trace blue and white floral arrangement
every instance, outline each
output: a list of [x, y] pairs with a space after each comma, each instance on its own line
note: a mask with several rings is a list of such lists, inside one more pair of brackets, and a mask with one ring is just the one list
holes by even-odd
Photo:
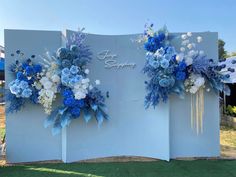
[[[51, 55], [48, 51], [45, 56], [41, 57], [42, 61], [40, 64], [34, 64], [32, 60], [35, 58], [35, 55], [21, 63], [18, 59], [15, 64], [11, 65], [10, 70], [16, 75], [16, 79], [9, 84], [10, 91], [7, 96], [8, 105], [7, 112], [15, 112], [20, 110], [28, 100], [33, 102], [33, 103], [42, 105], [48, 117], [45, 121], [45, 127], [52, 126], [52, 135], [59, 134], [62, 128], [69, 125], [72, 120], [83, 116], [87, 123], [92, 117], [96, 117], [99, 127], [105, 119], [109, 119], [108, 115], [106, 111], [105, 99], [100, 90], [96, 87], [92, 85], [88, 77], [89, 71], [87, 67], [92, 58], [92, 54], [90, 51], [88, 46], [84, 45], [85, 35], [82, 31], [78, 32], [73, 34], [67, 41], [66, 47], [59, 48], [56, 53]], [[59, 107], [54, 108], [53, 103], [55, 103], [57, 97], [61, 97], [62, 102]], [[25, 56], [19, 49], [16, 53], [21, 57]], [[100, 81], [96, 79], [95, 84], [99, 85]], [[16, 56], [13, 53], [12, 56]]]
[[[147, 94], [145, 98], [145, 105], [147, 109], [150, 106], [156, 107], [161, 101], [166, 102], [168, 99], [170, 94], [176, 94], [183, 98], [186, 92], [191, 94], [191, 126], [196, 128], [197, 132], [202, 132], [202, 121], [204, 109], [204, 91], [209, 92], [212, 88], [218, 95], [218, 91], [223, 92], [227, 95], [230, 95], [230, 89], [226, 83], [232, 83], [230, 76], [234, 71], [233, 65], [236, 63], [236, 61], [232, 61], [231, 65], [227, 67], [222, 60], [218, 62], [218, 60], [210, 59], [206, 56], [203, 50], [197, 50], [196, 45], [204, 40], [200, 35], [194, 38], [191, 32], [178, 36], [174, 36], [168, 33], [166, 26], [157, 31], [154, 31], [153, 24], [149, 25], [147, 24], [145, 27], [144, 33], [140, 41], [144, 42], [144, 47], [146, 51], [146, 62], [143, 70], [149, 80], [145, 82], [146, 86]], [[173, 38], [181, 38], [181, 48], [177, 50], [174, 46], [170, 45]]]

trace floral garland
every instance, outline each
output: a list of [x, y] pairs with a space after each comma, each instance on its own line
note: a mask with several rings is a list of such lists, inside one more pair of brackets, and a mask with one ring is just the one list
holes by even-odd
[[[145, 82], [146, 86], [147, 94], [145, 98], [145, 105], [147, 109], [150, 105], [154, 107], [158, 105], [160, 101], [166, 102], [170, 94], [176, 94], [183, 98], [186, 92], [191, 93], [191, 112], [192, 110], [191, 119], [191, 125], [196, 128], [197, 132], [202, 132], [202, 120], [204, 109], [204, 90], [209, 92], [211, 88], [218, 93], [218, 91], [223, 92], [227, 95], [230, 95], [230, 90], [226, 83], [231, 83], [230, 74], [235, 70], [231, 67], [227, 67], [222, 61], [218, 62], [212, 59], [208, 59], [203, 50], [196, 50], [196, 43], [191, 41], [195, 39], [198, 44], [204, 39], [200, 36], [194, 39], [191, 32], [189, 32], [180, 36], [171, 36], [168, 32], [166, 27], [154, 32], [153, 24], [149, 25], [145, 25], [145, 30], [141, 39], [144, 43], [144, 47], [147, 52], [146, 55], [146, 62], [143, 70], [149, 79]], [[177, 51], [175, 47], [170, 44], [171, 40], [175, 37], [178, 37], [182, 39], [181, 48]], [[236, 61], [232, 61], [232, 65], [236, 63]]]
[[[82, 114], [87, 123], [94, 115], [100, 127], [103, 121], [103, 120], [109, 118], [106, 112], [105, 99], [100, 90], [92, 85], [88, 77], [89, 71], [87, 67], [92, 58], [92, 54], [87, 46], [83, 44], [86, 36], [80, 31], [73, 34], [71, 38], [67, 42], [66, 47], [62, 47], [57, 50], [56, 54], [51, 55], [48, 51], [45, 56], [40, 58], [44, 61], [39, 64], [33, 64], [32, 60], [36, 57], [32, 54], [31, 58], [21, 63], [18, 59], [16, 63], [10, 66], [10, 71], [14, 72], [17, 78], [9, 84], [10, 91], [7, 96], [7, 100], [9, 103], [7, 108], [7, 112], [10, 113], [16, 112], [20, 110], [28, 100], [32, 101], [33, 103], [42, 105], [48, 117], [45, 121], [45, 127], [52, 125], [52, 134], [54, 135], [59, 133], [63, 127], [68, 126], [73, 119], [79, 118]], [[53, 104], [59, 96], [62, 98], [62, 104], [54, 109], [53, 108]], [[21, 57], [25, 56], [19, 49], [16, 53]], [[100, 84], [100, 80], [95, 80], [96, 85]], [[16, 55], [12, 54], [13, 58]]]

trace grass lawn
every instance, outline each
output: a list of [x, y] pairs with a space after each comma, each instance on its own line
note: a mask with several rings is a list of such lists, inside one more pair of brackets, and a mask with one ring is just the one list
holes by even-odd
[[147, 162], [124, 162], [120, 163], [116, 162], [112, 163], [80, 163], [64, 164], [60, 163], [54, 164], [34, 164], [28, 165], [6, 166], [0, 167], [0, 176], [3, 177], [80, 177], [113, 177], [117, 176], [122, 177], [173, 177], [236, 177], [236, 161], [220, 160], [197, 160], [195, 161], [175, 161], [167, 162], [163, 161]]

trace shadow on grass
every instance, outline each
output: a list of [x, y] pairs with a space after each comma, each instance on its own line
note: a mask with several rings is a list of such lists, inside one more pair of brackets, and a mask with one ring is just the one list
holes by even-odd
[[110, 163], [78, 163], [64, 164], [60, 163], [56, 164], [38, 164], [4, 167], [0, 167], [0, 176], [3, 177], [68, 177], [75, 177], [79, 176], [84, 177], [116, 177], [114, 176], [129, 177], [133, 176], [142, 177], [150, 177], [154, 176], [167, 177], [230, 177], [236, 176], [236, 161], [218, 160], [198, 160], [194, 161], [175, 161], [167, 162], [163, 161], [151, 162], [128, 162], [120, 163], [116, 162]]

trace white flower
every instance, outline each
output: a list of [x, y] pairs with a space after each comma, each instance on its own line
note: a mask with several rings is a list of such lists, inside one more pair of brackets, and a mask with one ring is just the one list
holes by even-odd
[[180, 53], [176, 55], [176, 60], [178, 61], [182, 61], [184, 57], [184, 54], [182, 53]]
[[194, 86], [193, 86], [189, 89], [190, 93], [194, 94], [198, 91], [198, 87]]
[[58, 75], [54, 74], [51, 78], [53, 82], [57, 83], [60, 82], [60, 77]]
[[189, 44], [190, 41], [188, 40], [184, 40], [183, 42], [182, 40], [182, 45], [186, 45]]
[[89, 78], [85, 78], [87, 79], [82, 79], [81, 83], [82, 81], [83, 85], [85, 83], [89, 83], [90, 82]]
[[180, 49], [181, 52], [184, 52], [185, 50], [184, 46], [183, 48], [182, 46]]
[[190, 57], [186, 57], [185, 60], [187, 66], [191, 65], [193, 63], [193, 59]]
[[85, 74], [89, 74], [89, 69], [85, 69], [84, 73], [85, 71]]
[[209, 92], [210, 92], [210, 88], [207, 88], [206, 91]]
[[190, 50], [188, 53], [189, 58], [190, 57], [195, 57], [193, 56], [197, 55], [198, 52], [195, 50]]
[[95, 80], [95, 84], [98, 85], [100, 85], [101, 81], [100, 83], [100, 80]]
[[204, 85], [205, 84], [205, 80], [204, 77], [199, 76], [199, 78], [198, 76], [194, 83], [197, 87], [200, 87]]
[[187, 39], [188, 36], [186, 34], [182, 34], [181, 37], [183, 40]]
[[50, 80], [46, 77], [42, 77], [40, 80], [40, 82], [42, 85], [46, 82]]
[[44, 88], [46, 89], [50, 89], [52, 86], [53, 85], [52, 82], [48, 81], [44, 83], [43, 84]]
[[200, 50], [199, 53], [200, 57], [201, 56], [205, 55], [203, 50]]
[[187, 32], [187, 36], [191, 37], [192, 35], [192, 33], [191, 32]]
[[192, 44], [188, 44], [187, 47], [188, 49], [192, 49], [193, 47], [193, 45]]
[[202, 40], [203, 40], [201, 36], [199, 36], [198, 35], [197, 40], [198, 43], [202, 42]]
[[52, 100], [54, 96], [54, 92], [51, 90], [46, 90], [46, 95], [50, 101], [51, 100]]
[[75, 98], [75, 99], [79, 100], [85, 98], [86, 97], [86, 93], [85, 93], [81, 91], [78, 91], [74, 94]]
[[93, 86], [91, 85], [89, 85], [89, 90], [92, 90], [93, 88]]

